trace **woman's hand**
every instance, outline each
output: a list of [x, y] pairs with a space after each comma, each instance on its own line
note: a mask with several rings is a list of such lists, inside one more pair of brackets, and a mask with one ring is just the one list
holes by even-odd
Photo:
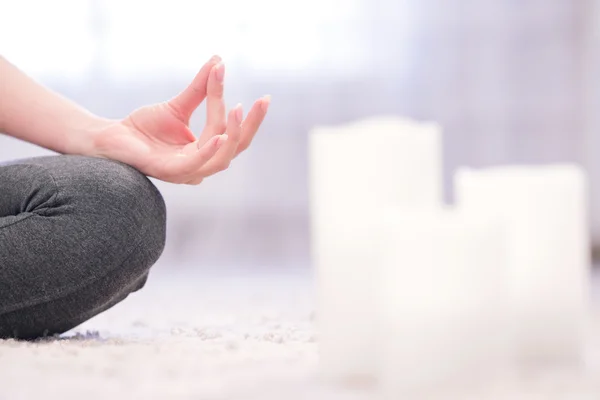
[[[244, 120], [241, 104], [230, 111], [227, 116], [223, 96], [224, 67], [219, 57], [215, 56], [203, 66], [189, 86], [180, 94], [166, 102], [143, 107], [134, 111], [122, 121], [112, 123], [98, 130], [93, 141], [94, 155], [113, 159], [132, 165], [143, 173], [161, 180], [175, 183], [198, 184], [206, 177], [227, 168], [233, 158], [248, 147], [262, 122], [269, 106], [270, 98], [266, 96], [256, 101]], [[199, 138], [196, 138], [189, 128], [189, 121], [193, 111], [206, 99], [207, 112], [206, 124]]]

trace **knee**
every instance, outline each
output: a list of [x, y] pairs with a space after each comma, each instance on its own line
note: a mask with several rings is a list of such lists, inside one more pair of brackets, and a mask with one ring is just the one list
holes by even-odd
[[147, 251], [153, 262], [157, 260], [164, 248], [166, 237], [166, 209], [164, 199], [156, 186], [144, 175], [129, 165], [109, 160], [102, 159], [96, 161], [98, 167], [101, 171], [100, 175], [104, 178], [99, 186], [103, 203], [113, 211], [108, 215], [108, 223], [115, 224], [115, 218], [121, 218], [125, 224], [119, 224], [121, 231], [118, 237], [125, 240], [135, 240], [139, 243], [144, 243], [141, 247]]
[[126, 244], [144, 251], [149, 263], [156, 261], [164, 249], [166, 233], [166, 210], [164, 201], [159, 191], [148, 178], [132, 167], [122, 163], [106, 159], [75, 156], [61, 156], [60, 161], [69, 164], [69, 173], [54, 175], [57, 185], [66, 203], [77, 204], [72, 213], [78, 213], [90, 223], [94, 225], [93, 231], [103, 236], [102, 240], [114, 242], [120, 248]]

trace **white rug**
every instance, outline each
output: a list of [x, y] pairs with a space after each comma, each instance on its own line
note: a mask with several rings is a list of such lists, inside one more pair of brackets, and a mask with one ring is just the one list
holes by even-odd
[[[279, 400], [310, 399], [375, 399], [376, 394], [367, 390], [355, 390], [325, 386], [316, 378], [317, 350], [310, 280], [307, 274], [286, 275], [260, 274], [244, 277], [239, 274], [228, 276], [174, 275], [166, 276], [161, 273], [152, 276], [145, 290], [133, 295], [120, 305], [78, 328], [69, 338], [38, 343], [0, 341], [0, 400], [41, 399], [241, 399]], [[591, 335], [588, 369], [538, 372], [528, 372], [511, 381], [501, 382], [495, 387], [487, 387], [456, 398], [479, 400], [489, 399], [524, 400], [536, 399], [595, 400], [600, 399], [600, 357], [594, 351], [600, 349]], [[439, 397], [445, 400], [451, 397], [447, 394]]]

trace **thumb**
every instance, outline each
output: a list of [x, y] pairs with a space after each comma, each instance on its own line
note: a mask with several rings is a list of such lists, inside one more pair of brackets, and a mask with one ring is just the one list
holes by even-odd
[[177, 111], [187, 122], [196, 108], [203, 102], [206, 97], [207, 91], [207, 84], [209, 75], [212, 67], [222, 60], [220, 57], [215, 55], [201, 68], [192, 81], [183, 91], [169, 101], [169, 105]]

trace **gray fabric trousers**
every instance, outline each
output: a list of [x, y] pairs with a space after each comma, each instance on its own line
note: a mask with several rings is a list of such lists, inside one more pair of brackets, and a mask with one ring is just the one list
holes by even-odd
[[32, 339], [65, 332], [111, 307], [145, 284], [149, 270], [161, 254], [165, 243], [166, 210], [162, 197], [154, 185], [143, 175], [133, 168], [115, 161], [77, 156], [49, 156], [16, 161], [0, 165], [0, 338]]

